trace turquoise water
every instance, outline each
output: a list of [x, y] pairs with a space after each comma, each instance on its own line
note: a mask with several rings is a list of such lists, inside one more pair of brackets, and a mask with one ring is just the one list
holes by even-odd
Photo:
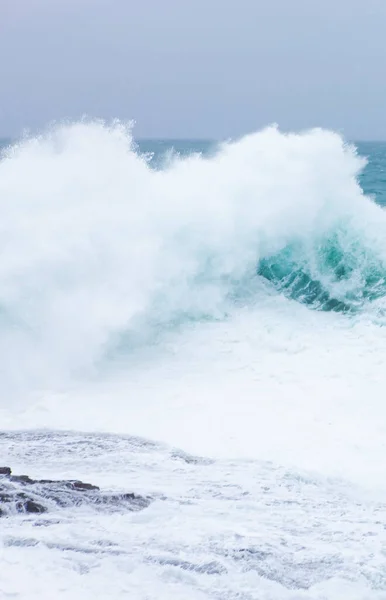
[[386, 142], [361, 142], [356, 144], [359, 153], [367, 158], [368, 162], [363, 173], [360, 178], [360, 183], [365, 193], [369, 195], [372, 195], [378, 204], [382, 205], [386, 205]]
[[[322, 235], [311, 248], [300, 242], [294, 242], [276, 254], [261, 260], [258, 267], [258, 274], [269, 280], [287, 296], [318, 309], [345, 312], [355, 312], [363, 307], [365, 303], [375, 301], [386, 295], [386, 266], [383, 260], [365, 244], [363, 239], [352, 230], [351, 218], [340, 220], [334, 229], [328, 231], [327, 235]], [[355, 144], [359, 154], [367, 159], [367, 165], [359, 177], [359, 182], [363, 192], [381, 206], [386, 205], [386, 142], [361, 142]], [[309, 258], [311, 252], [312, 258], [312, 267]]]
[[[364, 302], [377, 300], [386, 294], [386, 275], [385, 264], [375, 255], [371, 256], [371, 249], [363, 247], [361, 240], [352, 235], [351, 224], [343, 220], [336, 228], [316, 241], [317, 247], [309, 248], [304, 243], [296, 241], [282, 249], [279, 253], [260, 259], [257, 269], [257, 274], [272, 282], [276, 288], [289, 297], [318, 309], [345, 312], [354, 312], [362, 307]], [[359, 154], [367, 159], [367, 164], [359, 177], [359, 182], [365, 194], [369, 196], [378, 204], [382, 206], [386, 205], [386, 142], [360, 142], [355, 144]], [[194, 152], [208, 154], [215, 151], [216, 146], [215, 142], [206, 140], [144, 140], [138, 142], [139, 151], [151, 155], [151, 163], [158, 168], [162, 163], [162, 159], [172, 148], [175, 153], [184, 156]], [[310, 251], [313, 255], [313, 266], [310, 268], [309, 257]], [[330, 293], [331, 287], [335, 288], [335, 294]]]

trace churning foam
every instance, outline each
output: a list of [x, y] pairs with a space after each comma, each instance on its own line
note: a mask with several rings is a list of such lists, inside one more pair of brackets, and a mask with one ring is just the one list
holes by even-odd
[[[81, 395], [51, 402], [51, 412], [30, 412], [27, 420], [19, 416], [16, 424], [84, 428], [102, 427], [164, 438], [213, 452], [250, 454], [300, 459], [311, 443], [323, 444], [330, 423], [334, 452], [339, 454], [341, 430], [347, 433], [350, 449], [358, 435], [365, 445], [380, 423], [380, 388], [385, 382], [379, 354], [384, 347], [383, 329], [374, 320], [382, 315], [384, 273], [386, 269], [385, 216], [383, 210], [363, 195], [356, 179], [365, 162], [335, 133], [320, 130], [285, 135], [273, 127], [220, 146], [214, 156], [173, 157], [158, 171], [136, 149], [129, 128], [120, 124], [109, 127], [97, 122], [61, 126], [38, 138], [29, 139], [7, 150], [0, 164], [1, 223], [0, 228], [0, 356], [3, 406], [42, 389], [52, 392], [68, 390], [75, 381], [83, 380]], [[304, 301], [309, 285], [316, 284], [323, 294], [312, 293], [310, 303], [322, 309], [325, 299], [361, 309], [362, 317], [313, 311], [282, 295]], [[103, 379], [106, 366], [118, 362], [129, 378], [115, 386]], [[375, 420], [364, 421], [360, 398], [365, 388], [373, 395]], [[81, 410], [90, 376], [99, 380], [85, 411]], [[300, 446], [295, 435], [299, 426], [305, 431]], [[113, 411], [111, 403], [116, 395], [121, 397]], [[353, 426], [342, 425], [351, 413]], [[149, 353], [167, 339], [161, 351]], [[335, 255], [326, 250], [332, 243]], [[368, 324], [364, 314], [372, 314]]]

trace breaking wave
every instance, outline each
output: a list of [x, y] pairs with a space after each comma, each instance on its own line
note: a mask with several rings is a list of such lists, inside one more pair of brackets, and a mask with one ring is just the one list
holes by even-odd
[[336, 133], [317, 129], [300, 134], [282, 134], [275, 126], [219, 146], [210, 155], [166, 156], [161, 168], [154, 169], [148, 156], [138, 152], [130, 127], [119, 123], [109, 126], [101, 122], [82, 123], [58, 126], [40, 137], [27, 139], [3, 151], [0, 167], [0, 329], [0, 360], [4, 378], [20, 381], [20, 371], [29, 382], [44, 379], [46, 385], [57, 378], [87, 372], [120, 348], [146, 341], [170, 328], [190, 323], [227, 318], [244, 306], [258, 306], [264, 296], [278, 293], [317, 309], [347, 312], [381, 311], [385, 294], [386, 252], [384, 211], [362, 192], [357, 180], [366, 162]]

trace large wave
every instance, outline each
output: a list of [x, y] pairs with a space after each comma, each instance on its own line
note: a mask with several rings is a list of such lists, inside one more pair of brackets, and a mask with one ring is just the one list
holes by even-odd
[[384, 211], [362, 193], [357, 180], [365, 161], [335, 133], [316, 129], [300, 134], [284, 134], [274, 127], [219, 146], [213, 155], [169, 156], [161, 169], [153, 169], [145, 156], [140, 154], [134, 143], [130, 127], [118, 123], [111, 126], [96, 122], [58, 126], [40, 137], [25, 140], [5, 150], [0, 163], [0, 329], [0, 360], [4, 377], [19, 380], [20, 370], [29, 381], [44, 378], [45, 386], [58, 376], [88, 371], [121, 345], [133, 344], [163, 330], [192, 321], [223, 318], [242, 306], [256, 304], [269, 293], [282, 293], [317, 308], [351, 311], [363, 310], [384, 297], [386, 268], [385, 219]]

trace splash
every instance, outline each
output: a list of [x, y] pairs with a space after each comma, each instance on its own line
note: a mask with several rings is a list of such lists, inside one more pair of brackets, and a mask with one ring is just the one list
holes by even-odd
[[285, 135], [274, 127], [219, 146], [213, 155], [171, 156], [158, 171], [137, 151], [130, 127], [119, 123], [110, 126], [97, 122], [59, 126], [39, 137], [26, 140], [5, 150], [0, 165], [0, 198], [1, 208], [0, 241], [0, 358], [3, 380], [26, 385], [54, 385], [56, 381], [95, 371], [112, 350], [146, 341], [175, 326], [225, 318], [243, 306], [258, 305], [268, 292], [267, 281], [280, 293], [323, 310], [357, 311], [384, 296], [386, 266], [385, 213], [362, 193], [357, 180], [365, 161], [335, 133], [320, 130]]

